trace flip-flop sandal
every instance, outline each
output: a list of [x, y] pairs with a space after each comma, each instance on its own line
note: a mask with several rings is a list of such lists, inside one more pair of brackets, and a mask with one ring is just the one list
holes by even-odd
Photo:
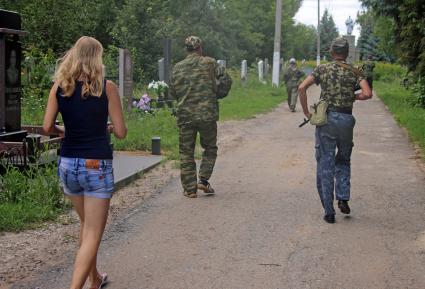
[[100, 289], [104, 286], [109, 282], [108, 277], [109, 276], [105, 273], [101, 274], [101, 282], [98, 287], [91, 287], [88, 289]]

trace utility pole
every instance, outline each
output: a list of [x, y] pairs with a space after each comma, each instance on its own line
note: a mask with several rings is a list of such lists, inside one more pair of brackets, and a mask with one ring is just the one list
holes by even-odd
[[273, 63], [272, 85], [278, 87], [279, 85], [280, 63], [280, 59], [281, 37], [281, 26], [282, 20], [281, 22], [282, 14], [282, 0], [276, 0], [276, 10], [275, 31], [274, 47], [273, 62]]
[[317, 33], [317, 66], [320, 65], [320, 0], [318, 0], [318, 16]]

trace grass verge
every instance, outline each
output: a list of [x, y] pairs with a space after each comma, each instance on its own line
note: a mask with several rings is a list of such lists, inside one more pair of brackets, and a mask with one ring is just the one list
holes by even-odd
[[414, 98], [412, 91], [406, 89], [399, 85], [399, 81], [394, 81], [390, 82], [378, 81], [374, 83], [374, 88], [377, 92], [379, 97], [387, 106], [397, 122], [403, 127], [407, 129], [410, 139], [419, 145], [422, 151], [422, 157], [425, 161], [425, 109], [411, 105], [413, 96]]

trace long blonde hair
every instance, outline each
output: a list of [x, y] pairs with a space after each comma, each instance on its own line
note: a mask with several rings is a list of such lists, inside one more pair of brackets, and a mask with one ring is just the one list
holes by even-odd
[[72, 48], [60, 59], [59, 58], [57, 69], [55, 73], [54, 79], [58, 84], [62, 91], [62, 95], [68, 97], [72, 95], [75, 89], [76, 81], [79, 80], [83, 82], [82, 89], [82, 97], [85, 98], [91, 95], [99, 97], [102, 95], [103, 87], [103, 65], [102, 60], [103, 48], [100, 42], [94, 38], [86, 36], [79, 38]]

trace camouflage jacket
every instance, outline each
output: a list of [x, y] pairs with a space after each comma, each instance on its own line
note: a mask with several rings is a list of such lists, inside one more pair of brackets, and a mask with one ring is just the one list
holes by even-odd
[[214, 89], [216, 84], [214, 82], [220, 72], [220, 68], [214, 59], [208, 57], [204, 57], [194, 53], [191, 53], [183, 60], [175, 65], [172, 71], [170, 90], [171, 95], [177, 102], [177, 125], [198, 121], [217, 121], [219, 116], [218, 111], [218, 102]]
[[357, 75], [352, 71], [339, 65], [335, 61], [327, 64], [317, 66], [312, 73], [315, 80], [316, 84], [321, 86], [321, 94], [320, 98], [327, 100], [329, 105], [340, 108], [352, 108], [355, 100], [354, 92], [357, 85], [363, 79], [363, 76]]
[[371, 61], [367, 61], [362, 65], [361, 69], [363, 72], [365, 76], [365, 77], [369, 78], [373, 78], [373, 71], [375, 67], [375, 64]]
[[305, 75], [305, 73], [296, 67], [289, 67], [283, 77], [284, 79], [284, 81], [287, 87], [291, 87], [298, 86], [299, 83], [301, 78]]

